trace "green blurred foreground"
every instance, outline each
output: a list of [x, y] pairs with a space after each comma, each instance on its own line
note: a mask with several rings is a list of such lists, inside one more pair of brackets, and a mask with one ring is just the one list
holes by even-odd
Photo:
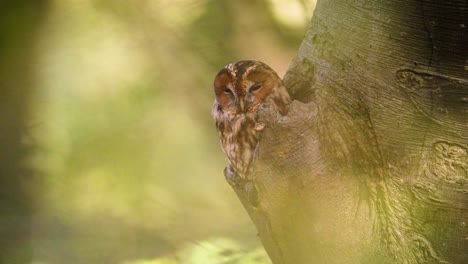
[[[17, 95], [20, 110], [26, 113], [24, 119], [18, 119], [26, 129], [21, 135], [21, 144], [27, 145], [28, 153], [21, 156], [21, 164], [26, 164], [34, 175], [20, 184], [27, 194], [14, 198], [31, 206], [30, 238], [14, 246], [22, 254], [29, 254], [23, 247], [30, 246], [33, 263], [269, 263], [256, 236], [255, 230], [234, 193], [225, 182], [222, 173], [226, 160], [220, 148], [211, 115], [212, 96], [212, 78], [221, 67], [230, 62], [248, 58], [265, 61], [283, 75], [300, 42], [313, 9], [313, 1], [287, 0], [255, 1], [205, 1], [201, 0], [155, 1], [45, 0], [41, 9], [34, 9], [24, 1], [8, 5], [9, 11], [1, 20], [6, 42], [0, 47], [10, 66], [17, 65], [14, 76], [3, 68], [3, 74], [10, 76], [3, 82], [12, 86], [20, 86], [31, 91]], [[8, 230], [13, 222], [2, 222], [2, 229]]]
[[264, 264], [271, 263], [264, 249], [260, 247], [254, 250], [248, 251], [243, 250], [240, 245], [231, 240], [225, 239], [213, 239], [209, 241], [204, 241], [193, 245], [182, 247], [170, 256], [151, 260], [136, 260], [122, 263], [125, 264], [180, 264], [184, 263], [197, 264], [204, 264], [208, 263], [215, 264]]

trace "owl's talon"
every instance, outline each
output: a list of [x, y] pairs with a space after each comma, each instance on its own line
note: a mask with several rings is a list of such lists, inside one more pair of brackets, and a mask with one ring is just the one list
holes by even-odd
[[243, 179], [229, 166], [224, 169], [224, 175], [227, 182], [232, 186], [242, 186]]
[[251, 205], [256, 208], [259, 204], [258, 193], [257, 189], [256, 189], [254, 181], [241, 178], [230, 166], [229, 166], [224, 169], [224, 173], [226, 180], [231, 186], [237, 190], [243, 191], [250, 205]]

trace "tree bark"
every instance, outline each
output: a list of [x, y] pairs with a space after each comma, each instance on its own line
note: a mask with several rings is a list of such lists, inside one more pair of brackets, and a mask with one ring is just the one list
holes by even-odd
[[255, 183], [258, 194], [258, 204], [252, 204], [244, 188], [233, 187], [257, 228], [261, 240], [274, 263], [468, 263], [468, 239], [467, 233], [468, 191], [467, 185], [468, 169], [468, 1], [406, 0], [391, 1], [369, 0], [340, 1], [336, 0], [319, 1], [305, 38], [284, 79], [286, 85], [295, 100], [288, 115], [281, 117], [266, 109], [260, 113], [267, 125], [262, 140], [255, 166]]

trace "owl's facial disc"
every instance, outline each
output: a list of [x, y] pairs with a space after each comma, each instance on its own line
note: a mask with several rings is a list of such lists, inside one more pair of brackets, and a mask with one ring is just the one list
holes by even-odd
[[244, 78], [246, 97], [246, 111], [248, 112], [255, 111], [258, 106], [264, 102], [268, 95], [270, 95], [275, 88], [277, 84], [281, 82], [281, 79], [273, 72], [267, 69], [263, 68], [255, 68], [248, 72]]
[[236, 99], [235, 90], [233, 84], [233, 77], [227, 69], [222, 69], [217, 75], [214, 81], [214, 90], [216, 98], [216, 101], [223, 110], [224, 112], [233, 113], [235, 112], [237, 107], [236, 104]]
[[254, 112], [277, 87], [281, 80], [277, 74], [268, 66], [260, 62], [252, 61], [240, 61], [238, 62], [229, 64], [219, 71], [215, 79], [214, 87], [216, 98], [217, 107], [225, 113], [232, 115], [244, 114]]

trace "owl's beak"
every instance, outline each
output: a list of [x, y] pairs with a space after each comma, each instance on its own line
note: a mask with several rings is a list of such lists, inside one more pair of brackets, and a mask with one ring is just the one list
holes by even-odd
[[240, 102], [240, 107], [242, 112], [244, 112], [244, 106], [245, 108], [244, 102], [242, 99]]

